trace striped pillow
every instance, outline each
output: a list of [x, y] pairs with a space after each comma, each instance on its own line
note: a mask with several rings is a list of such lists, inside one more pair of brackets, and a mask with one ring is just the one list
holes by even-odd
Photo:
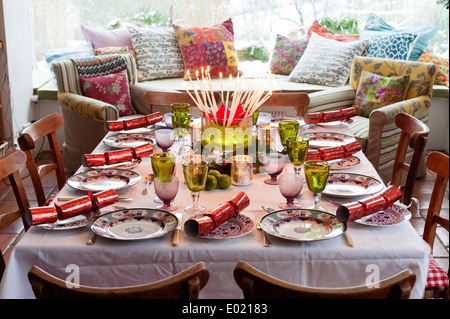
[[46, 61], [52, 70], [52, 64], [55, 62], [75, 58], [83, 58], [95, 56], [94, 51], [92, 46], [92, 42], [89, 41], [81, 46], [74, 48], [60, 49], [56, 49], [48, 50], [43, 54]]

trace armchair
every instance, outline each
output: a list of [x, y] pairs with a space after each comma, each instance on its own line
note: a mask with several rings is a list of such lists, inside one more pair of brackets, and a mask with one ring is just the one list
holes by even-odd
[[[338, 88], [310, 94], [310, 103], [307, 109], [307, 113], [330, 111], [353, 106], [362, 71], [366, 71], [389, 77], [395, 76], [410, 75], [409, 85], [405, 100], [373, 110], [368, 118], [360, 116], [353, 117], [353, 122], [348, 126], [352, 133], [361, 144], [363, 152], [375, 167], [385, 183], [389, 182], [392, 175], [394, 161], [401, 131], [396, 126], [394, 120], [398, 113], [407, 113], [427, 124], [430, 109], [434, 78], [437, 71], [436, 65], [425, 63], [409, 61], [383, 59], [367, 57], [355, 57], [351, 71], [349, 85]], [[424, 160], [416, 177], [423, 176], [425, 171]], [[406, 155], [409, 160], [412, 154], [411, 148]]]
[[[119, 112], [113, 105], [88, 97], [84, 96], [79, 79], [79, 74], [75, 60], [64, 60], [53, 63], [52, 67], [56, 76], [58, 92], [58, 98], [61, 108], [61, 112], [64, 119], [64, 129], [65, 141], [62, 146], [63, 161], [68, 171], [75, 172], [81, 164], [81, 159], [83, 154], [90, 153], [95, 148], [105, 135], [104, 122], [116, 120], [119, 118]], [[114, 66], [108, 65], [102, 71], [108, 70], [101, 75], [105, 75], [117, 72], [117, 68], [126, 66], [130, 88], [137, 82], [136, 63], [132, 54], [123, 54], [120, 59], [116, 59]], [[99, 56], [94, 58], [90, 58], [92, 63], [99, 65], [106, 62], [112, 56]]]

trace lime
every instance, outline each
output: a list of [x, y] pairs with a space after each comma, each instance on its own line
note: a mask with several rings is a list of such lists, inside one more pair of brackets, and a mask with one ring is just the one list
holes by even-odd
[[219, 177], [218, 182], [219, 188], [224, 189], [229, 188], [231, 184], [231, 180], [230, 176], [229, 176], [225, 174], [221, 174]]
[[216, 188], [218, 184], [218, 182], [215, 176], [211, 175], [208, 175], [207, 178], [205, 188], [207, 191], [212, 190]]
[[221, 174], [219, 171], [214, 169], [214, 170], [209, 171], [208, 175], [209, 173], [209, 175], [213, 175], [217, 180]]

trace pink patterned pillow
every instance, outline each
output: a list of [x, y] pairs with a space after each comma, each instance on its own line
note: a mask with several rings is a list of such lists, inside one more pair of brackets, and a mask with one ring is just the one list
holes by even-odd
[[128, 78], [126, 72], [121, 73], [116, 73], [104, 76], [86, 78], [80, 77], [80, 82], [84, 96], [99, 100], [115, 106], [119, 112], [119, 116], [123, 116], [137, 114], [132, 106]]
[[317, 20], [315, 20], [312, 25], [308, 32], [307, 37], [308, 40], [311, 36], [312, 32], [313, 32], [325, 38], [331, 39], [343, 42], [349, 42], [359, 40], [359, 35], [343, 35], [337, 34], [328, 29], [320, 24]]
[[289, 75], [295, 67], [303, 54], [306, 48], [308, 43], [308, 39], [294, 40], [278, 34], [276, 40], [273, 54], [270, 65], [270, 68], [273, 74]]

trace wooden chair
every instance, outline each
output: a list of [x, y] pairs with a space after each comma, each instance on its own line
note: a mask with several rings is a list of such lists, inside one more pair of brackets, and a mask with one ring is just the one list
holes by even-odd
[[[305, 93], [291, 93], [273, 92], [270, 98], [264, 102], [262, 106], [291, 106], [296, 108], [297, 116], [303, 116], [309, 103], [309, 96]], [[153, 113], [153, 107], [158, 106], [167, 106], [173, 103], [188, 103], [193, 107], [195, 103], [187, 92], [165, 92], [149, 91], [144, 94], [146, 103], [150, 105]], [[218, 92], [214, 92], [214, 96], [217, 102], [220, 100], [220, 95]]]
[[[418, 170], [423, 157], [429, 131], [428, 126], [413, 116], [406, 113], [398, 113], [395, 118], [395, 123], [397, 127], [401, 129], [401, 132], [393, 168], [391, 184], [400, 187], [402, 183], [402, 173], [407, 171], [406, 181], [402, 190], [403, 191], [401, 202], [407, 206], [411, 205], [413, 191]], [[413, 152], [410, 163], [406, 163], [406, 155], [408, 151], [408, 147], [412, 148]]]
[[[429, 205], [424, 228], [423, 238], [433, 249], [438, 224], [448, 231], [449, 231], [449, 220], [441, 216], [440, 215], [443, 199], [445, 195], [449, 179], [449, 156], [439, 152], [432, 152], [427, 156], [426, 167], [436, 174], [436, 177]], [[447, 270], [447, 274], [431, 257], [425, 296], [430, 296], [430, 291], [432, 297], [438, 297], [439, 291], [441, 291], [448, 299], [448, 276], [449, 270]], [[440, 285], [434, 281], [439, 281], [439, 278], [444, 278], [447, 277], [447, 285]]]
[[[18, 210], [13, 212], [0, 212], [0, 232], [17, 220], [17, 219], [22, 218], [25, 231], [30, 227], [29, 223], [25, 220], [24, 215], [25, 211], [30, 207], [29, 203], [19, 172], [20, 169], [26, 165], [26, 157], [25, 153], [19, 150], [16, 150], [5, 156], [0, 159], [0, 180], [8, 177], [15, 195], [18, 206]], [[6, 265], [1, 250], [0, 253], [0, 281], [1, 279]]]
[[209, 270], [204, 262], [199, 262], [191, 267], [171, 277], [155, 282], [141, 285], [116, 288], [102, 288], [86, 286], [81, 286], [78, 288], [68, 288], [65, 281], [51, 275], [36, 266], [32, 267], [28, 274], [29, 280], [32, 286], [33, 291], [37, 299], [80, 299], [85, 298], [108, 299], [197, 299], [200, 291], [206, 284], [209, 278]]
[[280, 280], [270, 276], [256, 269], [242, 260], [236, 266], [234, 272], [234, 278], [244, 294], [244, 299], [407, 299], [416, 280], [416, 276], [411, 270], [407, 269], [391, 277], [379, 282], [379, 288], [370, 288], [366, 286], [362, 286], [343, 288], [315, 288], [297, 285]]
[[[46, 175], [53, 171], [57, 172], [56, 173], [58, 188], [62, 189], [66, 181], [61, 152], [55, 131], [59, 129], [63, 126], [63, 117], [59, 114], [55, 113], [39, 120], [30, 125], [19, 132], [18, 143], [22, 151], [26, 152], [27, 160], [27, 165], [34, 188], [39, 206], [43, 206], [46, 202], [46, 198], [41, 179]], [[50, 147], [53, 160], [53, 163], [37, 166], [31, 152], [36, 148], [36, 141], [44, 137], [47, 136]]]

